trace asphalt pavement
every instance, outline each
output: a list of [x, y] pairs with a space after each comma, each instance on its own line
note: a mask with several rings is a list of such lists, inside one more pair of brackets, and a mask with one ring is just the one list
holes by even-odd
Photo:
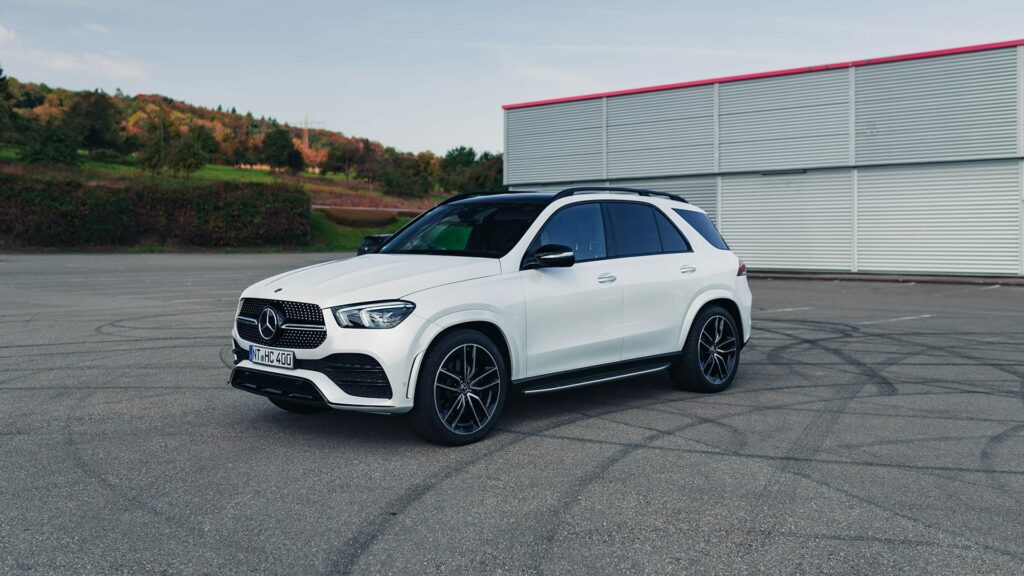
[[264, 399], [229, 388], [229, 334], [238, 293], [248, 284], [278, 272], [332, 257], [321, 254], [0, 255], [0, 574], [630, 574], [721, 573], [804, 574], [1022, 574], [1024, 566], [1024, 288], [1011, 286], [753, 279], [755, 327], [733, 387], [717, 396], [680, 392], [662, 374], [510, 402], [494, 434], [479, 444], [453, 449], [425, 444], [412, 434], [403, 417], [336, 412], [304, 417], [280, 411]]

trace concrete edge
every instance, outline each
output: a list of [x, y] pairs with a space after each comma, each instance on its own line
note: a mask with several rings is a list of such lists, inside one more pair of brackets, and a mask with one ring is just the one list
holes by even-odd
[[911, 282], [918, 283], [941, 284], [1024, 286], [1024, 277], [963, 276], [921, 275], [892, 274], [836, 273], [793, 272], [749, 271], [748, 276], [752, 278], [763, 279], [837, 281], [851, 281], [905, 283]]

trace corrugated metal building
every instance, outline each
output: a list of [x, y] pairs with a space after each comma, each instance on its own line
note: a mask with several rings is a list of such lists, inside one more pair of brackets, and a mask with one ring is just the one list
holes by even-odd
[[680, 193], [711, 215], [732, 247], [753, 269], [777, 270], [1006, 275], [1024, 275], [1024, 40], [931, 52], [503, 106], [505, 110], [505, 179], [513, 189], [555, 189], [582, 184], [639, 186]]

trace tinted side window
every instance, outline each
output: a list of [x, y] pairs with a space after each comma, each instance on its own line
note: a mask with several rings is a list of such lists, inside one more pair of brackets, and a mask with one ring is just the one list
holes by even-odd
[[545, 244], [565, 245], [573, 249], [577, 263], [607, 257], [604, 227], [600, 205], [595, 203], [571, 206], [560, 211], [550, 218], [540, 233], [538, 240], [534, 241], [533, 249]]
[[615, 253], [617, 257], [625, 257], [661, 253], [661, 242], [653, 209], [650, 205], [634, 203], [610, 202], [606, 204], [608, 210], [616, 248]]
[[661, 240], [663, 252], [670, 253], [688, 252], [692, 250], [682, 234], [675, 225], [670, 222], [667, 217], [658, 210], [654, 210], [657, 222], [657, 225]]
[[679, 215], [709, 242], [713, 247], [723, 250], [729, 249], [726, 243], [706, 214], [699, 212], [687, 210], [676, 209], [675, 212]]

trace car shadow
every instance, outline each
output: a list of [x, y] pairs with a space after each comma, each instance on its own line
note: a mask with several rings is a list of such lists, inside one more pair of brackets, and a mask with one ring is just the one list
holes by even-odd
[[[510, 394], [494, 434], [501, 434], [503, 430], [528, 430], [561, 415], [570, 414], [578, 416], [574, 421], [588, 418], [592, 412], [595, 417], [611, 408], [631, 409], [699, 395], [677, 390], [665, 374], [654, 374], [629, 379], [533, 396]], [[275, 437], [301, 437], [314, 439], [319, 443], [350, 445], [354, 442], [396, 445], [425, 445], [411, 430], [405, 414], [390, 415], [332, 410], [310, 415], [288, 413], [266, 402], [266, 407], [252, 411], [250, 419], [253, 427]]]

